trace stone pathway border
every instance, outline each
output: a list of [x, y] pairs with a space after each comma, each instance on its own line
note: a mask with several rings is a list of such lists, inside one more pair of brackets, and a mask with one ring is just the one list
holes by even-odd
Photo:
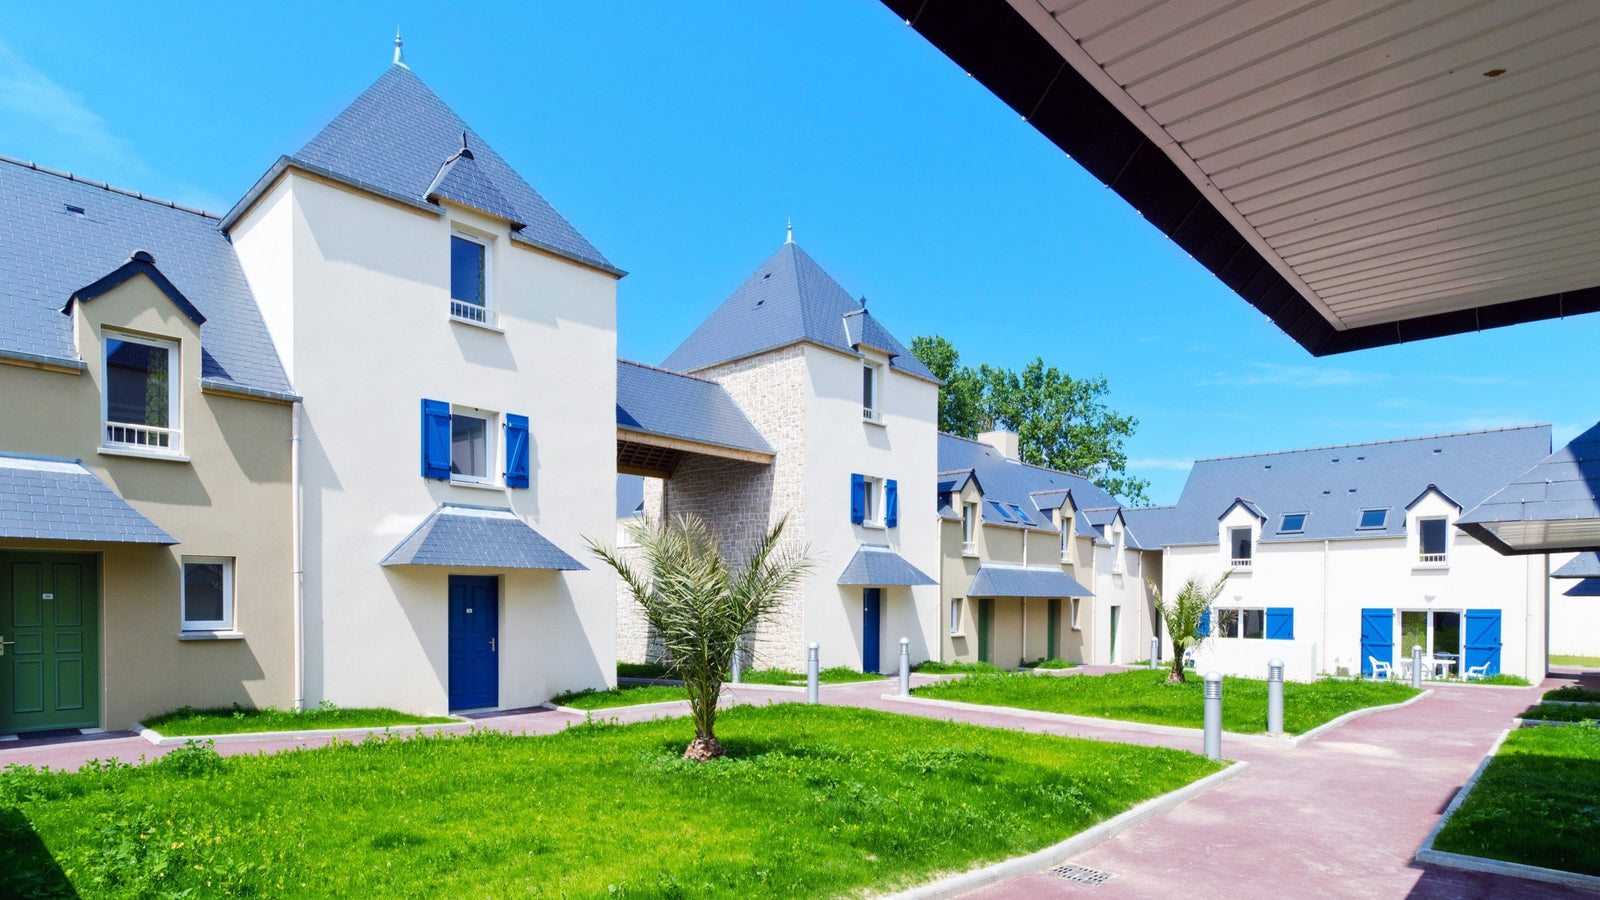
[[1502, 732], [1473, 774], [1457, 793], [1415, 854], [1415, 859], [1419, 862], [1463, 870], [1509, 876], [1591, 890], [1600, 891], [1600, 877], [1464, 854], [1435, 850], [1434, 845], [1436, 839], [1468, 796], [1490, 764], [1513, 728]]
[[317, 729], [245, 732], [220, 734], [175, 736], [163, 735], [136, 722], [128, 729], [156, 746], [176, 746], [192, 741], [198, 742], [209, 741], [220, 743], [282, 739], [314, 738], [358, 736], [362, 737], [385, 734], [409, 735], [430, 733], [443, 730], [457, 730], [472, 725], [469, 720], [452, 715], [453, 722], [414, 725], [373, 726], [330, 729]]

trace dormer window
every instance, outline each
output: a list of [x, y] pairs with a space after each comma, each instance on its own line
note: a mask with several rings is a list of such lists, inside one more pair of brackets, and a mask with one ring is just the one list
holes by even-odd
[[177, 344], [144, 337], [121, 336], [113, 337], [108, 332], [105, 341], [103, 399], [103, 444], [108, 447], [176, 455], [181, 451], [180, 412], [180, 387]]
[[1447, 562], [1447, 521], [1444, 517], [1420, 518], [1418, 524], [1420, 548], [1420, 562], [1424, 564], [1441, 565]]
[[976, 555], [976, 536], [975, 532], [978, 513], [977, 503], [962, 503], [963, 551], [964, 555]]
[[863, 418], [868, 421], [875, 422], [881, 422], [881, 414], [879, 409], [880, 391], [879, 387], [880, 373], [880, 367], [871, 363], [863, 363], [862, 370], [862, 398]]
[[[1112, 542], [1113, 546], [1112, 569], [1112, 574], [1122, 574], [1124, 567], [1124, 552], [1125, 548], [1123, 530], [1119, 527], [1114, 529]], [[1245, 533], [1248, 539], [1248, 528]]]
[[489, 285], [489, 249], [486, 241], [475, 236], [457, 232], [451, 235], [450, 279], [451, 295], [450, 313], [452, 318], [474, 324], [494, 326], [494, 314], [490, 304]]
[[1062, 564], [1072, 564], [1072, 532], [1073, 524], [1071, 519], [1063, 509], [1060, 514], [1060, 556]]
[[1252, 529], [1248, 527], [1236, 527], [1229, 530], [1229, 541], [1232, 567], [1236, 569], [1246, 569], [1252, 566], [1253, 547]]
[[1385, 529], [1388, 508], [1373, 508], [1361, 510], [1358, 526], [1359, 529]]

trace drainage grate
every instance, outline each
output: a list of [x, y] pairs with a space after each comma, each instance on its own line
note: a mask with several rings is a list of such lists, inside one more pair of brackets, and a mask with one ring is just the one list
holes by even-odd
[[1049, 874], [1077, 883], [1089, 885], [1099, 885], [1105, 883], [1114, 877], [1113, 873], [1098, 870], [1078, 865], [1066, 864], [1049, 869]]

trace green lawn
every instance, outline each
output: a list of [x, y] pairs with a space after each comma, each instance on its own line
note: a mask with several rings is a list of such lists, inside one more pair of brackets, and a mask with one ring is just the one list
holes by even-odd
[[1070, 661], [1059, 658], [1051, 658], [1049, 659], [1041, 659], [1033, 662], [1023, 663], [1021, 668], [1032, 669], [1066, 669], [1075, 668], [1076, 664]]
[[584, 710], [592, 710], [687, 699], [687, 694], [683, 687], [675, 685], [621, 685], [616, 688], [603, 691], [590, 689], [558, 695], [550, 699], [552, 704]]
[[[1203, 680], [1192, 677], [1184, 684], [1166, 684], [1166, 671], [1137, 670], [1105, 675], [1050, 678], [1013, 674], [982, 675], [915, 688], [912, 693], [921, 697], [1195, 728], [1203, 726]], [[1324, 680], [1308, 684], [1289, 682], [1284, 685], [1285, 729], [1290, 735], [1304, 732], [1346, 713], [1366, 707], [1403, 702], [1419, 692], [1398, 683], [1342, 680]], [[1260, 733], [1266, 729], [1266, 681], [1227, 677], [1223, 686], [1223, 728], [1236, 733]]]
[[1563, 655], [1553, 654], [1549, 656], [1549, 664], [1558, 666], [1592, 668], [1600, 668], [1600, 657], [1576, 655]]
[[1519, 716], [1526, 720], [1574, 722], [1589, 721], [1600, 721], [1600, 703], [1577, 705], [1555, 704], [1541, 704], [1530, 707]]
[[[807, 682], [805, 674], [774, 668], [741, 672], [742, 683], [775, 685], [804, 686]], [[818, 679], [820, 684], [836, 684], [884, 680], [884, 676], [874, 673], [865, 673], [842, 666], [818, 670]]]
[[1509, 735], [1468, 797], [1436, 839], [1435, 849], [1600, 876], [1600, 815], [1596, 814], [1595, 798], [1600, 795], [1600, 729], [1589, 727], [1520, 728]]
[[377, 727], [445, 723], [456, 721], [447, 717], [427, 717], [408, 714], [385, 708], [342, 708], [327, 705], [299, 712], [280, 710], [270, 707], [260, 709], [233, 707], [198, 709], [184, 707], [142, 720], [145, 726], [165, 736], [197, 736], [255, 732]]
[[963, 662], [959, 661], [943, 662], [932, 660], [928, 660], [917, 664], [913, 668], [914, 672], [924, 674], [990, 674], [999, 673], [1005, 671], [987, 662]]
[[1570, 685], [1546, 692], [1543, 696], [1543, 700], [1550, 700], [1584, 702], [1600, 702], [1600, 691]]
[[1218, 770], [1218, 765], [1186, 752], [985, 728], [856, 709], [785, 704], [731, 709], [718, 718], [718, 733], [731, 757], [703, 765], [679, 759], [693, 728], [682, 718], [626, 726], [586, 724], [549, 737], [516, 737], [483, 730], [466, 737], [379, 740], [314, 750], [222, 759], [204, 748], [180, 750], [151, 765], [43, 774], [15, 767], [0, 773], [0, 895], [111, 897], [194, 896], [504, 897], [829, 897], [887, 890], [1039, 849], [1140, 803]]
[[1460, 682], [1465, 684], [1511, 686], [1526, 687], [1532, 685], [1528, 680], [1520, 676], [1503, 673], [1498, 673], [1485, 678]]

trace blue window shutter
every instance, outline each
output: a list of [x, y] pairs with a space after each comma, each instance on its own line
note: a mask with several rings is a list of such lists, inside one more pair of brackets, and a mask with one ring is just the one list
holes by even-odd
[[507, 414], [505, 423], [506, 457], [505, 483], [508, 488], [525, 488], [529, 487], [530, 455], [528, 417], [520, 415]]
[[1208, 637], [1211, 629], [1211, 610], [1208, 608], [1203, 611], [1196, 630], [1196, 634], [1202, 638]]
[[1375, 658], [1380, 662], [1393, 663], [1394, 632], [1393, 627], [1394, 610], [1390, 609], [1374, 609], [1361, 610], [1360, 670], [1363, 675], [1372, 676], [1371, 660]]
[[1489, 675], [1499, 674], [1501, 666], [1501, 609], [1468, 609], [1465, 615], [1465, 638], [1463, 667], [1461, 671], [1487, 664]]
[[890, 479], [885, 482], [885, 525], [890, 528], [897, 527], [898, 517], [897, 480]]
[[449, 403], [423, 398], [421, 424], [421, 461], [422, 475], [426, 478], [447, 480], [450, 476], [451, 436], [451, 420]]
[[865, 478], [859, 474], [851, 474], [851, 522], [855, 524], [863, 524], [865, 515], [866, 495], [866, 485]]
[[1266, 619], [1266, 639], [1294, 640], [1294, 608], [1268, 608], [1265, 613]]

